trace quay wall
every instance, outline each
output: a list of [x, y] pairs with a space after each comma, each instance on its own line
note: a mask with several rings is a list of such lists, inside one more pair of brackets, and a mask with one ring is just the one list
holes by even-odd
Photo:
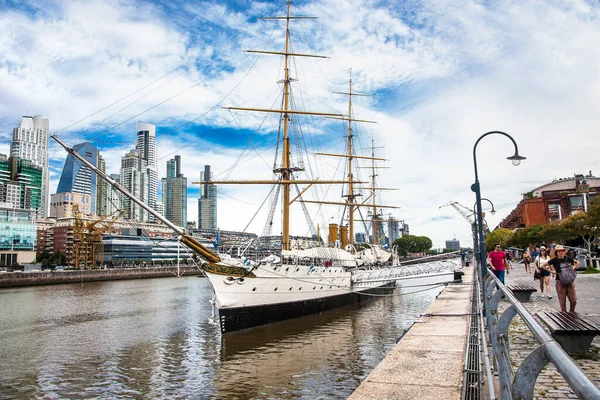
[[448, 285], [427, 310], [408, 331], [391, 351], [361, 384], [348, 399], [353, 400], [390, 399], [406, 399], [437, 400], [441, 399], [460, 400], [462, 391], [465, 355], [471, 309], [471, 297], [474, 274], [473, 266], [461, 269], [465, 273], [462, 283]]
[[[107, 269], [81, 270], [49, 271], [6, 272], [0, 273], [0, 287], [11, 287], [37, 285], [72, 283], [131, 279], [137, 279], [167, 277], [176, 277], [177, 268], [161, 267], [155, 268], [129, 268]], [[180, 267], [180, 275], [186, 276], [202, 274], [197, 267]]]

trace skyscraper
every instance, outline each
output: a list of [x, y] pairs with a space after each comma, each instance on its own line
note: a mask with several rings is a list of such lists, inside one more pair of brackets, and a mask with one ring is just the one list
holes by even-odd
[[6, 155], [0, 154], [0, 202], [10, 203], [13, 208], [36, 211], [36, 215], [41, 205], [42, 179], [43, 173], [42, 169], [34, 165], [32, 161], [21, 159], [18, 157], [6, 157]]
[[[136, 150], [138, 150], [141, 158], [146, 161], [145, 170], [147, 177], [146, 183], [148, 196], [144, 200], [151, 208], [156, 209], [156, 204], [158, 200], [158, 173], [156, 149], [156, 129], [154, 125], [142, 122], [137, 122]], [[146, 213], [151, 221], [155, 221], [155, 217]]]
[[[199, 229], [217, 229], [217, 187], [213, 184], [206, 183], [201, 186], [200, 198], [198, 200], [198, 225]], [[204, 170], [201, 174], [200, 180], [206, 182], [210, 181], [212, 177], [210, 165], [205, 165]]]
[[[84, 165], [69, 154], [66, 159], [56, 192], [57, 194], [62, 193], [76, 193], [89, 195], [91, 200], [90, 213], [94, 214], [97, 213], [96, 207], [97, 199], [97, 176], [91, 169]], [[74, 150], [92, 164], [98, 167], [99, 153], [97, 148], [89, 142], [85, 142], [73, 146]]]
[[162, 198], [165, 210], [165, 217], [178, 226], [185, 228], [187, 223], [187, 179], [181, 172], [181, 159], [179, 155], [176, 155], [175, 158], [167, 161], [167, 177], [162, 179]]
[[[111, 185], [107, 184], [106, 197], [106, 215], [111, 215], [122, 209], [122, 201], [123, 195]], [[121, 184], [120, 178], [120, 174], [110, 174], [110, 178], [117, 182], [117, 183]]]
[[[121, 185], [127, 190], [139, 199], [148, 203], [148, 178], [146, 164], [146, 160], [141, 155], [139, 150], [133, 149], [121, 159], [120, 180]], [[125, 212], [123, 218], [139, 221], [148, 221], [147, 212], [127, 197], [123, 195], [121, 205]]]
[[37, 214], [39, 218], [47, 217], [48, 212], [49, 190], [48, 150], [49, 120], [40, 115], [34, 116], [23, 116], [20, 125], [13, 129], [13, 138], [11, 144], [10, 156], [30, 161], [33, 166], [41, 169], [42, 173], [41, 182], [41, 194], [40, 203]]
[[[97, 186], [96, 195], [96, 201], [95, 205], [96, 209], [96, 215], [103, 216], [107, 215], [108, 189], [109, 185], [106, 181], [99, 177], [97, 177], [96, 188]], [[106, 174], [106, 160], [98, 153], [97, 168]]]

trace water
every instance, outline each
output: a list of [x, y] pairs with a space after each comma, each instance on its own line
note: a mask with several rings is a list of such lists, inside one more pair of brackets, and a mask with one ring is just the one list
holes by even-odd
[[[0, 397], [5, 398], [296, 398], [346, 398], [389, 351], [440, 291], [439, 287], [406, 296], [397, 289], [393, 296], [378, 298], [358, 306], [347, 307], [313, 317], [308, 317], [221, 337], [218, 327], [209, 324], [211, 288], [207, 279], [185, 277], [73, 284], [6, 289], [0, 290]], [[406, 288], [403, 293], [415, 292], [423, 288]]]

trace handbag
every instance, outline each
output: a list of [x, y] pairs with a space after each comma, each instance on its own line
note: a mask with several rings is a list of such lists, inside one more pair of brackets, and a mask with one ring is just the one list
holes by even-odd
[[533, 277], [534, 280], [540, 279], [541, 278], [541, 274], [539, 270], [537, 268], [534, 272]]
[[563, 263], [562, 265], [561, 263], [561, 270], [559, 278], [560, 282], [564, 285], [570, 285], [573, 283], [577, 276], [577, 272], [573, 269], [571, 265], [567, 263]]

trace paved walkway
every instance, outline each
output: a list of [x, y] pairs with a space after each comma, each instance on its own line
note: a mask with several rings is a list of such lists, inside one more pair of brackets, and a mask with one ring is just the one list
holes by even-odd
[[[600, 274], [592, 275], [585, 275], [579, 274], [576, 281], [578, 298], [577, 312], [595, 322], [600, 323], [599, 307], [600, 293]], [[536, 312], [548, 310], [560, 310], [554, 287], [554, 279], [551, 280], [551, 289], [552, 299], [548, 299], [540, 294], [539, 282], [533, 280], [533, 273], [527, 274], [522, 264], [514, 264], [512, 272], [507, 276], [506, 284], [514, 283], [529, 284], [537, 288], [538, 292], [532, 294], [531, 301], [523, 304], [528, 311], [534, 316]], [[535, 386], [534, 393], [534, 399], [573, 399], [578, 398], [571, 390], [561, 375], [552, 364], [548, 364], [540, 374]], [[538, 344], [518, 314], [513, 319], [509, 329], [510, 351], [514, 374], [518, 365]], [[575, 360], [581, 368], [600, 388], [600, 337], [596, 337], [592, 345], [589, 358]], [[503, 312], [508, 306], [509, 302], [500, 302], [499, 311]]]
[[469, 318], [463, 314], [471, 313], [471, 303], [473, 268], [464, 268], [463, 284], [449, 284], [425, 313], [432, 316], [422, 316], [410, 329], [394, 348], [371, 373], [349, 398], [353, 400], [372, 399], [411, 399], [427, 400], [454, 399], [459, 400], [461, 396], [463, 373]]

